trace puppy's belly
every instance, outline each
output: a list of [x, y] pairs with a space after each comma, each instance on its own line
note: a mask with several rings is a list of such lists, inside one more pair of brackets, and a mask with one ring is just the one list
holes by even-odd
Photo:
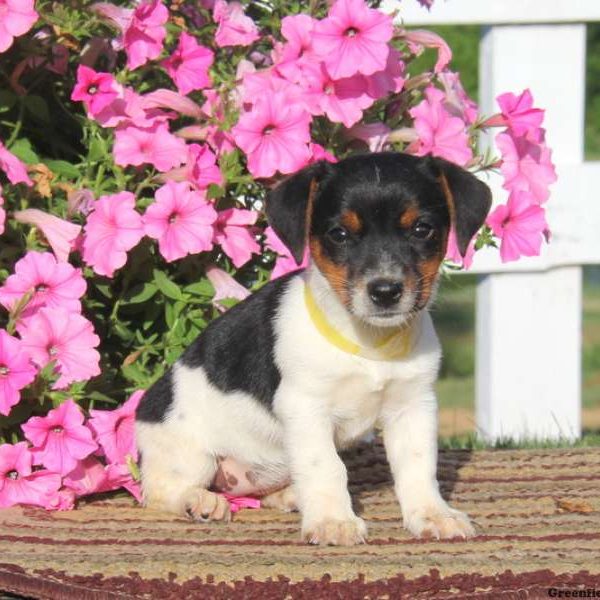
[[253, 465], [231, 457], [219, 457], [217, 470], [211, 488], [219, 492], [223, 492], [237, 496], [255, 496], [260, 497], [272, 493], [289, 485], [291, 481], [289, 474], [283, 465], [273, 466]]

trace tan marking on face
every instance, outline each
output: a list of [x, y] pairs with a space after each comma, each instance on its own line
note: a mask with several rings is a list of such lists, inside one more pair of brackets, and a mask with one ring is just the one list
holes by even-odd
[[400, 226], [405, 229], [411, 229], [419, 217], [420, 213], [416, 205], [412, 204], [402, 213], [399, 222]]
[[351, 210], [347, 210], [342, 214], [341, 218], [341, 222], [348, 231], [354, 234], [360, 233], [363, 225], [361, 218], [356, 212]]
[[450, 217], [450, 221], [451, 225], [454, 225], [456, 216], [455, 205], [453, 195], [446, 178], [443, 173], [438, 177], [438, 182], [444, 194], [448, 208]]
[[318, 188], [317, 180], [313, 178], [310, 183], [309, 192], [306, 210], [305, 215], [305, 232], [304, 239], [306, 244], [309, 238], [310, 231], [312, 222], [312, 217], [314, 205], [314, 202]]
[[329, 282], [332, 288], [336, 293], [341, 301], [346, 306], [350, 306], [350, 301], [348, 289], [348, 271], [346, 266], [337, 264], [330, 260], [325, 254], [319, 239], [315, 237], [311, 237], [309, 241], [311, 256], [316, 266]]
[[444, 242], [441, 246], [440, 251], [434, 256], [428, 259], [421, 261], [418, 266], [420, 295], [419, 306], [422, 308], [427, 304], [431, 296], [433, 288], [438, 276], [440, 266], [444, 258], [445, 254], [446, 243]]

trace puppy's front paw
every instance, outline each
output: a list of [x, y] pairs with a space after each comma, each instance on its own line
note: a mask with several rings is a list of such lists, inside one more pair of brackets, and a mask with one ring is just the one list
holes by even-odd
[[422, 538], [449, 539], [459, 537], [466, 538], [471, 537], [475, 535], [475, 530], [467, 515], [446, 505], [442, 507], [426, 507], [412, 511], [404, 518], [404, 525], [407, 530], [417, 537]]
[[184, 495], [183, 502], [183, 510], [188, 517], [195, 521], [222, 521], [229, 522], [231, 519], [231, 513], [229, 504], [225, 497], [221, 495], [202, 488], [192, 488]]
[[363, 520], [358, 517], [345, 520], [325, 519], [312, 525], [304, 525], [302, 531], [302, 536], [303, 540], [311, 544], [320, 545], [332, 545], [349, 546], [366, 543], [367, 528]]

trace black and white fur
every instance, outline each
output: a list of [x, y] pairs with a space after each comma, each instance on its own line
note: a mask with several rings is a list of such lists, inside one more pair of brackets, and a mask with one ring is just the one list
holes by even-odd
[[[337, 451], [363, 438], [376, 427], [381, 428], [405, 527], [415, 535], [451, 538], [475, 533], [466, 515], [449, 507], [439, 493], [436, 477], [437, 445], [437, 408], [434, 386], [442, 352], [426, 307], [435, 291], [437, 267], [444, 256], [450, 223], [455, 227], [459, 247], [464, 254], [470, 239], [484, 221], [490, 206], [489, 189], [469, 173], [443, 160], [390, 153], [352, 157], [334, 165], [320, 161], [281, 183], [267, 198], [267, 217], [298, 261], [307, 242], [313, 255], [309, 267], [271, 282], [211, 324], [145, 396], [138, 409], [136, 426], [145, 505], [200, 519], [228, 519], [228, 508], [223, 498], [210, 490], [221, 457], [230, 457], [252, 466], [259, 488], [272, 490], [293, 482], [280, 493], [286, 507], [297, 506], [302, 515], [302, 537], [312, 543], [347, 545], [366, 541], [366, 523], [354, 513], [347, 487], [347, 473]], [[409, 355], [399, 361], [372, 360], [341, 351], [318, 332], [309, 315], [303, 298], [306, 284], [330, 323], [347, 338], [367, 347], [385, 333], [410, 321], [419, 334]]]

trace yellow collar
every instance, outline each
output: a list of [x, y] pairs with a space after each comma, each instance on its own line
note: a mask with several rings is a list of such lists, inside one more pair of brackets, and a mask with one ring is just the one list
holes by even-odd
[[412, 322], [382, 338], [373, 347], [362, 347], [358, 344], [348, 339], [329, 323], [325, 315], [316, 302], [308, 284], [304, 285], [304, 297], [307, 310], [313, 323], [322, 336], [339, 349], [347, 353], [375, 360], [384, 361], [399, 360], [406, 357], [410, 352], [413, 346], [415, 329]]

